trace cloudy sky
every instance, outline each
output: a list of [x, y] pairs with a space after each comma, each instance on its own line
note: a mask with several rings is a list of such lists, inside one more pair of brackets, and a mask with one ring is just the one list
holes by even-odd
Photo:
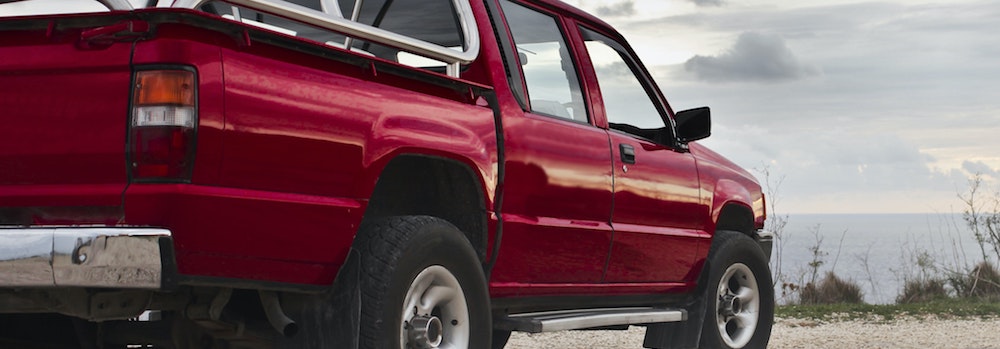
[[778, 210], [787, 213], [890, 213], [913, 212], [959, 213], [964, 209], [956, 194], [965, 190], [970, 174], [981, 173], [994, 185], [1000, 177], [1000, 17], [1000, 0], [891, 0], [879, 1], [809, 0], [565, 0], [608, 21], [627, 37], [654, 75], [676, 111], [706, 105], [713, 107], [713, 136], [704, 143], [748, 168], [768, 168], [773, 181], [778, 183]]

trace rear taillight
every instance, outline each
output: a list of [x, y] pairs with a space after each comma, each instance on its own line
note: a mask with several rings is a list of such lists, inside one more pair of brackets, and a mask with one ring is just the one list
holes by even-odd
[[190, 180], [193, 169], [196, 139], [197, 118], [196, 97], [196, 77], [194, 71], [182, 70], [140, 70], [135, 73], [132, 107], [131, 111], [129, 157], [132, 180], [146, 181], [186, 182]]

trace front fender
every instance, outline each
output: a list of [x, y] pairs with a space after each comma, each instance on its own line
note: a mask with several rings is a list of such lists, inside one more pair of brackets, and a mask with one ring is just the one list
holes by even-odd
[[[762, 225], [764, 219], [762, 210], [755, 209], [755, 205], [763, 208], [763, 198], [760, 194], [755, 197], [747, 187], [747, 186], [736, 181], [727, 179], [721, 179], [716, 183], [712, 201], [712, 221], [717, 224], [722, 218], [723, 209], [730, 205], [738, 205], [748, 210], [753, 214], [754, 226]], [[759, 204], [755, 202], [760, 200]]]

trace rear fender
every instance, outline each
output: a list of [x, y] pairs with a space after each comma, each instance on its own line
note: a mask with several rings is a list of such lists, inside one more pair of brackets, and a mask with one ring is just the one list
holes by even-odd
[[[487, 184], [495, 182], [494, 168], [496, 160], [496, 143], [493, 128], [492, 112], [485, 108], [477, 108], [469, 117], [459, 117], [461, 111], [440, 109], [433, 111], [434, 114], [455, 114], [453, 115], [442, 115], [438, 118], [410, 115], [387, 115], [374, 122], [367, 138], [363, 166], [367, 169], [356, 192], [357, 197], [370, 197], [379, 179], [379, 175], [392, 160], [404, 155], [418, 155], [439, 158], [457, 162], [470, 169], [475, 173], [483, 193], [492, 193], [492, 186]], [[457, 119], [465, 119], [475, 122], [463, 123]]]

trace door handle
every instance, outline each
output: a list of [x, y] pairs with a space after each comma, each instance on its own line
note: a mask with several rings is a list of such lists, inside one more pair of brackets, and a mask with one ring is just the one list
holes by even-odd
[[636, 160], [635, 159], [635, 151], [633, 146], [626, 144], [619, 144], [620, 152], [620, 158], [623, 163], [630, 164], [635, 164]]

